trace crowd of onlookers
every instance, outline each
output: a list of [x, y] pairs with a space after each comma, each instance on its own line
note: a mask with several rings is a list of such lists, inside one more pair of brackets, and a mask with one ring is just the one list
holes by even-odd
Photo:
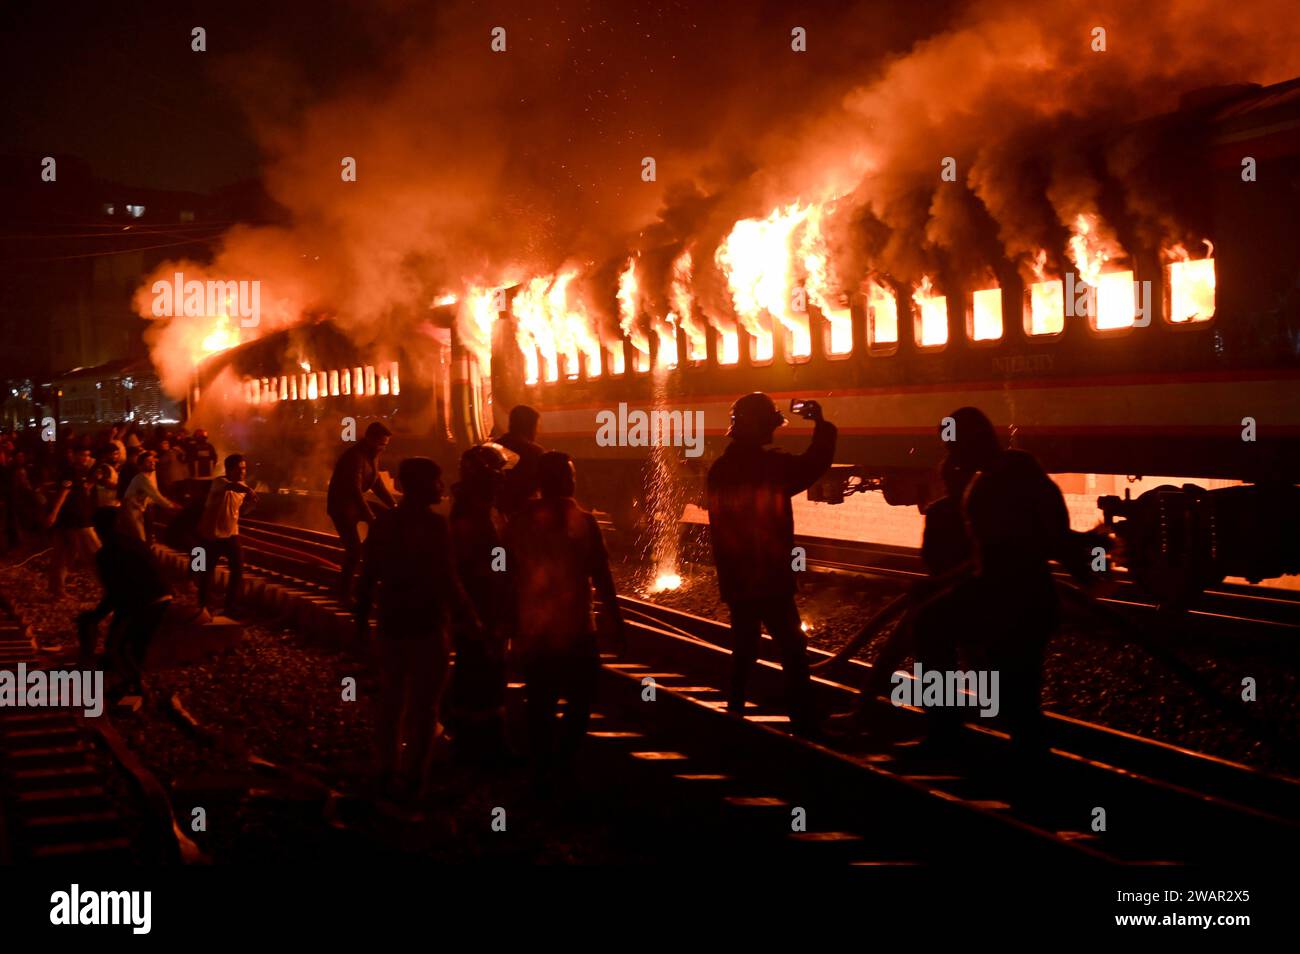
[[61, 429], [51, 441], [41, 429], [0, 432], [0, 555], [16, 556], [51, 549], [49, 580], [51, 596], [61, 597], [69, 568], [87, 564], [102, 544], [94, 528], [110, 515], [118, 532], [142, 541], [150, 538], [150, 508], [177, 509], [176, 491], [185, 481], [211, 478], [216, 470], [217, 452], [201, 428], [189, 433], [184, 429], [144, 428], [137, 424], [114, 424], [103, 430], [79, 432], [71, 428]]

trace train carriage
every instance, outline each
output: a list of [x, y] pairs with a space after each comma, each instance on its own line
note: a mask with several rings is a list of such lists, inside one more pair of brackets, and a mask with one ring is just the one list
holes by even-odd
[[[1055, 474], [1167, 475], [1183, 482], [1216, 477], [1290, 491], [1234, 498], [1235, 517], [1270, 526], [1267, 509], [1283, 508], [1271, 524], [1277, 534], [1294, 529], [1294, 488], [1300, 469], [1300, 79], [1272, 87], [1222, 90], [1157, 123], [1147, 136], [1185, 143], [1162, 189], [1206, 239], [1202, 246], [1170, 250], [1126, 233], [1127, 261], [1094, 279], [1090, 298], [1080, 298], [1072, 274], [1026, 278], [1009, 260], [989, 262], [994, 284], [941, 268], [924, 294], [888, 275], [869, 275], [832, 310], [808, 304], [806, 347], [793, 347], [790, 331], [775, 321], [766, 344], [739, 324], [729, 333], [709, 326], [703, 350], [678, 326], [675, 341], [651, 334], [639, 349], [630, 338], [603, 341], [603, 361], [524, 352], [509, 289], [491, 331], [491, 371], [458, 333], [455, 305], [433, 309], [417, 336], [388, 351], [356, 348], [329, 320], [278, 333], [209, 360], [200, 371], [196, 409], [223, 374], [279, 446], [260, 455], [269, 477], [295, 483], [276, 456], [309, 457], [308, 450], [284, 445], [284, 420], [333, 428], [341, 416], [390, 421], [401, 453], [417, 449], [451, 466], [460, 449], [503, 429], [509, 407], [524, 402], [541, 410], [543, 441], [577, 459], [585, 501], [631, 524], [644, 497], [649, 447], [597, 441], [599, 413], [620, 407], [704, 414], [705, 453], [681, 460], [682, 473], [700, 475], [724, 445], [730, 403], [742, 393], [763, 389], [778, 399], [816, 398], [842, 430], [836, 469], [812, 495], [835, 502], [854, 486], [880, 488], [891, 504], [922, 505], [937, 496], [938, 422], [959, 405], [977, 405]], [[1106, 513], [1167, 537], [1170, 525], [1151, 526], [1150, 506], [1182, 512], [1178, 532], [1199, 539], [1215, 516], [1186, 501], [1169, 508], [1171, 490], [1141, 506], [1111, 500]], [[1249, 570], [1254, 578], [1299, 570], [1294, 544], [1280, 543]], [[1235, 571], [1228, 554], [1219, 552], [1181, 574], [1199, 579]], [[1148, 564], [1191, 559], [1166, 552], [1129, 557]], [[804, 438], [791, 427], [777, 441], [796, 449]]]

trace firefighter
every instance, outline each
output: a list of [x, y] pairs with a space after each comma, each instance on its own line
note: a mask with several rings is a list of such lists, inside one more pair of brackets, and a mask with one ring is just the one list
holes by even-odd
[[518, 458], [506, 475], [499, 504], [502, 513], [508, 517], [520, 509], [536, 495], [538, 487], [537, 467], [545, 449], [536, 441], [540, 417], [539, 411], [529, 405], [518, 405], [511, 409], [509, 416], [509, 431], [498, 439], [497, 443]]
[[803, 414], [816, 424], [808, 450], [797, 456], [767, 446], [786, 421], [769, 396], [757, 391], [738, 399], [731, 409], [730, 446], [710, 468], [707, 479], [710, 532], [721, 597], [730, 607], [733, 646], [728, 708], [735, 715], [743, 714], [748, 678], [756, 660], [762, 625], [766, 627], [780, 650], [792, 728], [799, 732], [815, 732], [817, 727], [802, 625], [795, 602], [792, 497], [806, 490], [827, 471], [834, 457], [837, 435], [836, 427], [823, 419], [819, 404], [805, 401]]
[[380, 456], [390, 441], [391, 431], [377, 420], [369, 425], [361, 441], [343, 453], [336, 463], [327, 490], [327, 512], [336, 528], [344, 551], [339, 586], [340, 599], [346, 604], [351, 601], [354, 579], [361, 551], [360, 523], [371, 525], [376, 517], [365, 496], [371, 492], [390, 510], [396, 503], [380, 476]]
[[447, 721], [455, 747], [465, 757], [493, 762], [509, 755], [505, 727], [506, 652], [510, 628], [512, 594], [503, 544], [505, 522], [495, 504], [503, 483], [507, 461], [504, 452], [494, 444], [484, 444], [468, 449], [461, 457], [458, 483], [454, 484], [450, 523], [458, 576], [481, 621], [482, 630], [456, 624], [452, 631], [456, 657], [447, 702]]

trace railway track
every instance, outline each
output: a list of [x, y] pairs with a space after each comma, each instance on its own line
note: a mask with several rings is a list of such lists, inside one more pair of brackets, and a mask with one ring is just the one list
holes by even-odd
[[[1240, 636], [1300, 636], [1300, 592], [1257, 585], [1225, 583], [1204, 592], [1196, 607], [1177, 617], [1169, 616], [1166, 626], [1182, 628], [1201, 626]], [[809, 566], [830, 570], [912, 579], [926, 575], [918, 550], [874, 544], [797, 536], [796, 543], [806, 548]], [[1113, 592], [1096, 600], [1102, 605], [1149, 624], [1161, 608], [1137, 584], [1120, 574], [1112, 580]], [[1068, 575], [1060, 572], [1059, 579], [1068, 580]]]
[[[595, 735], [609, 745], [642, 738], [648, 724], [677, 745], [660, 759], [644, 752], [645, 760], [726, 765], [723, 770], [674, 773], [692, 782], [723, 784], [747, 774], [749, 787], [765, 786], [779, 794], [735, 796], [740, 807], [774, 809], [821, 797], [819, 817], [833, 819], [833, 828], [810, 834], [849, 847], [886, 844], [882, 858], [908, 860], [920, 842], [883, 837], [881, 818], [904, 817], [923, 827], [926, 843], [939, 830], [994, 846], [1014, 845], [1026, 851], [1116, 862], [1173, 863], [1239, 858], [1245, 845], [1253, 856], [1285, 856], [1297, 847], [1300, 781], [1050, 712], [1052, 750], [1047, 764], [1030, 778], [1014, 770], [1005, 733], [973, 723], [965, 726], [966, 744], [943, 758], [892, 740], [922, 731], [925, 715], [916, 710], [881, 705], [881, 733], [867, 738], [809, 741], [789, 735], [780, 706], [781, 682], [768, 639], [754, 681], [754, 701], [743, 722], [722, 712], [729, 639], [724, 624], [628, 597], [619, 597], [630, 627], [627, 651], [622, 658], [605, 657], [602, 677], [620, 728], [602, 727]], [[339, 549], [332, 535], [281, 524], [245, 520], [243, 535], [250, 565], [272, 576], [313, 606], [319, 626], [333, 623], [346, 640], [346, 615], [322, 589], [335, 578]], [[857, 704], [869, 663], [850, 659], [832, 677], [815, 676], [815, 690], [824, 709], [845, 711]], [[836, 792], [830, 806], [823, 793]]]
[[[77, 861], [109, 864], [166, 862], [194, 856], [193, 847], [177, 828], [166, 793], [112, 727], [107, 712], [89, 719], [80, 709], [0, 707], [0, 804], [0, 863]], [[21, 663], [27, 672], [63, 668], [64, 664], [42, 653], [30, 631], [0, 599], [0, 669], [16, 672]]]

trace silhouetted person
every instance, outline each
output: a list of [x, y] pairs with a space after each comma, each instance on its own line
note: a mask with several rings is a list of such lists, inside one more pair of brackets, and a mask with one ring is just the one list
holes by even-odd
[[71, 462], [64, 468], [46, 525], [53, 530], [53, 551], [50, 562], [49, 583], [51, 596], [57, 600], [63, 596], [68, 568], [90, 562], [100, 546], [93, 527], [95, 504], [94, 482], [91, 474], [93, 459], [89, 448], [82, 447], [73, 452]]
[[257, 496], [246, 483], [247, 463], [243, 455], [233, 454], [225, 458], [223, 474], [213, 479], [197, 526], [200, 543], [205, 553], [205, 564], [198, 581], [198, 601], [201, 612], [208, 610], [211, 584], [219, 559], [225, 557], [229, 568], [225, 613], [235, 616], [238, 612], [243, 567], [241, 543], [239, 533], [239, 518], [243, 508], [256, 502]]
[[197, 428], [185, 448], [185, 456], [190, 469], [190, 476], [194, 479], [207, 479], [212, 477], [216, 466], [217, 452], [214, 446], [209, 442], [207, 431], [202, 428]]
[[116, 484], [119, 501], [123, 498], [135, 477], [139, 473], [138, 460], [140, 452], [138, 448], [127, 448], [124, 454], [120, 453], [118, 449], [119, 445], [110, 445], [108, 449], [108, 462], [114, 466], [117, 472], [117, 479]]
[[116, 532], [116, 515], [111, 508], [101, 508], [95, 515], [97, 533], [102, 545], [95, 558], [99, 578], [104, 590], [101, 600], [95, 608], [79, 615], [77, 619], [83, 664], [88, 664], [94, 655], [98, 624], [111, 613], [113, 618], [106, 646], [110, 664], [119, 679], [113, 694], [141, 693], [140, 677], [149, 646], [174, 598], [172, 592], [143, 542]]
[[339, 586], [340, 599], [346, 604], [350, 601], [357, 567], [361, 552], [360, 523], [371, 524], [376, 517], [365, 496], [371, 492], [389, 509], [396, 505], [379, 474], [379, 460], [391, 437], [391, 431], [380, 422], [373, 422], [366, 430], [362, 440], [342, 454], [336, 463], [327, 491], [327, 512], [336, 528], [344, 551]]
[[[597, 626], [593, 622], [592, 586], [601, 602], [600, 630], [621, 636], [622, 622], [604, 543], [595, 517], [576, 504], [574, 464], [566, 453], [548, 451], [539, 459], [537, 472], [541, 498], [529, 502], [510, 519], [505, 540], [517, 604], [514, 650], [525, 678], [530, 752], [537, 768], [545, 770], [573, 756], [585, 736], [598, 678]], [[557, 738], [556, 711], [560, 697], [567, 702]]]
[[500, 510], [508, 517], [517, 511], [529, 500], [536, 495], [538, 488], [538, 465], [545, 450], [536, 440], [540, 416], [538, 410], [526, 405], [517, 405], [509, 413], [509, 431], [495, 442], [519, 458], [507, 472], [500, 499]]
[[[1043, 662], [1047, 641], [1059, 623], [1059, 604], [1050, 563], [1054, 558], [1081, 579], [1089, 578], [1086, 535], [1071, 532], [1067, 507], [1060, 490], [1028, 452], [1004, 449], [988, 419], [975, 408], [963, 408], [953, 413], [956, 440], [949, 454], [955, 469], [969, 474], [961, 507], [972, 555], [968, 572], [957, 574], [952, 583], [922, 604], [915, 615], [916, 657], [924, 670], [955, 670], [959, 648], [970, 660], [999, 673], [999, 708], [1019, 752], [1036, 755], [1045, 751], [1040, 702]], [[965, 709], [945, 707], [933, 711], [932, 737], [941, 742], [951, 740], [964, 718]]]
[[748, 678], [757, 657], [762, 625], [766, 627], [780, 650], [792, 729], [811, 732], [816, 726], [804, 635], [794, 597], [792, 497], [804, 491], [826, 472], [833, 460], [838, 431], [823, 418], [817, 402], [807, 401], [807, 415], [815, 424], [811, 445], [799, 456], [768, 448], [776, 430], [787, 422], [768, 395], [755, 391], [737, 400], [732, 409], [729, 447], [708, 471], [708, 498], [710, 533], [721, 596], [731, 609], [732, 669], [728, 700], [729, 712], [743, 714]]
[[505, 522], [495, 504], [504, 480], [506, 460], [503, 451], [490, 443], [468, 449], [461, 457], [458, 483], [453, 486], [450, 525], [458, 575], [483, 627], [455, 625], [452, 631], [456, 656], [447, 702], [447, 722], [458, 751], [473, 758], [495, 759], [508, 753], [505, 729], [506, 651], [511, 628], [513, 595], [503, 548]]
[[355, 616], [362, 639], [366, 638], [372, 602], [378, 599], [378, 650], [381, 690], [376, 722], [378, 762], [380, 777], [406, 793], [420, 790], [435, 739], [440, 735], [439, 708], [449, 665], [448, 619], [469, 627], [477, 625], [473, 611], [456, 575], [447, 519], [429, 509], [442, 498], [441, 469], [428, 458], [410, 458], [401, 462], [398, 475], [403, 495], [400, 504], [376, 517], [366, 540]]
[[[982, 413], [973, 408], [962, 408], [953, 413], [954, 438], [940, 467], [946, 494], [926, 506], [921, 552], [929, 577], [910, 586], [907, 610], [879, 648], [858, 707], [851, 715], [850, 723], [860, 729], [870, 721], [876, 697], [889, 694], [894, 672], [907, 656], [915, 652], [917, 639], [916, 626], [918, 610], [932, 597], [972, 570], [973, 546], [968, 533], [962, 502], [969, 481], [979, 469], [995, 460], [1001, 451], [994, 429]], [[940, 661], [950, 660], [950, 647], [933, 645], [931, 651], [941, 655]], [[938, 428], [941, 438], [946, 430], [942, 422]]]

